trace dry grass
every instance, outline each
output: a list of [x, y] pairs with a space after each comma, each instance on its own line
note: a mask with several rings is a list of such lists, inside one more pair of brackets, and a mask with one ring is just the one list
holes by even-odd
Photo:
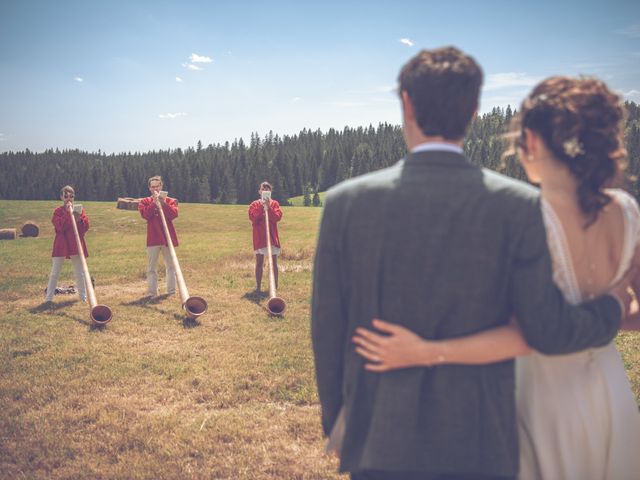
[[[42, 227], [40, 237], [0, 243], [0, 301], [4, 306], [0, 322], [0, 478], [273, 479], [337, 479], [335, 459], [324, 457], [309, 337], [310, 270], [320, 210], [286, 209], [280, 232], [284, 243], [279, 294], [287, 300], [287, 315], [281, 319], [268, 317], [264, 308], [266, 298], [251, 295], [254, 285], [250, 226], [244, 206], [181, 205], [181, 217], [176, 221], [181, 243], [177, 253], [191, 294], [205, 297], [210, 311], [197, 322], [186, 321], [175, 296], [145, 302], [145, 227], [137, 212], [117, 210], [114, 204], [84, 203], [93, 225], [87, 237], [90, 273], [95, 277], [98, 302], [110, 305], [115, 317], [103, 330], [89, 326], [88, 306], [71, 296], [56, 297], [54, 308], [40, 308], [50, 266], [52, 228], [47, 228], [55, 202], [0, 202], [0, 224], [19, 224], [21, 216], [35, 219]], [[59, 284], [73, 284], [72, 268], [66, 263]]]
[[[41, 224], [41, 236], [0, 243], [0, 304], [0, 478], [15, 479], [159, 479], [337, 479], [335, 460], [323, 455], [309, 335], [309, 308], [312, 259], [320, 208], [285, 208], [281, 231], [284, 248], [279, 262], [282, 273], [278, 292], [287, 302], [287, 315], [281, 319], [268, 317], [263, 307], [267, 298], [250, 295], [254, 285], [250, 226], [243, 206], [181, 205], [181, 217], [176, 221], [181, 243], [177, 253], [191, 294], [207, 298], [210, 311], [197, 322], [186, 321], [175, 296], [145, 302], [145, 225], [136, 212], [117, 210], [114, 203], [84, 203], [93, 225], [87, 237], [90, 273], [96, 278], [97, 299], [113, 308], [114, 320], [104, 329], [90, 328], [88, 306], [69, 296], [57, 298], [55, 308], [40, 308], [49, 271], [52, 236], [49, 217], [56, 203], [0, 201], [0, 225], [20, 225], [27, 217]], [[637, 398], [640, 394], [640, 357], [635, 346], [637, 334], [620, 335], [618, 342]], [[74, 283], [71, 268], [67, 261], [60, 279], [62, 285]]]

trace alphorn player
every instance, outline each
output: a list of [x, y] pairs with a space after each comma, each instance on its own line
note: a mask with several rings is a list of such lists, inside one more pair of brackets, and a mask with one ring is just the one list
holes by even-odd
[[158, 295], [157, 265], [160, 252], [162, 252], [165, 264], [167, 294], [172, 295], [176, 294], [176, 271], [163, 230], [162, 221], [157, 207], [156, 200], [160, 200], [174, 248], [178, 246], [177, 235], [172, 221], [178, 217], [178, 205], [175, 199], [161, 195], [163, 184], [161, 176], [154, 176], [148, 179], [148, 186], [151, 196], [141, 199], [138, 208], [141, 215], [147, 222], [147, 254], [148, 258], [147, 275], [147, 297], [154, 297]]
[[75, 209], [73, 215], [69, 212], [69, 205], [73, 206], [75, 195], [74, 188], [68, 185], [62, 188], [60, 192], [60, 199], [64, 203], [53, 211], [52, 222], [55, 232], [52, 255], [52, 267], [45, 296], [45, 303], [52, 302], [55, 292], [59, 275], [65, 258], [71, 259], [74, 270], [77, 291], [81, 301], [87, 301], [85, 281], [81, 259], [80, 259], [74, 232], [71, 221], [76, 223], [85, 257], [89, 256], [84, 237], [89, 228], [89, 220], [83, 208]]
[[[272, 256], [272, 263], [274, 272], [275, 286], [278, 287], [278, 274], [277, 257], [280, 253], [281, 248], [278, 232], [277, 223], [282, 219], [282, 213], [279, 203], [275, 200], [271, 198], [272, 187], [269, 182], [263, 181], [260, 185], [258, 191], [260, 198], [254, 201], [250, 204], [248, 212], [253, 228], [253, 247], [256, 258], [255, 269], [256, 291], [260, 293], [263, 272], [264, 256], [267, 255], [267, 243], [265, 223], [265, 204], [268, 210]], [[262, 192], [270, 192], [266, 195]]]

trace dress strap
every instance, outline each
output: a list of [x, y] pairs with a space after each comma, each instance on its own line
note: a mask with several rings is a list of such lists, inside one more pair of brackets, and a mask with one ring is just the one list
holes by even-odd
[[582, 302], [582, 295], [578, 286], [577, 280], [573, 266], [567, 239], [561, 221], [548, 201], [542, 198], [541, 203], [543, 217], [547, 234], [547, 241], [553, 263], [553, 278], [557, 286], [562, 290], [565, 297], [570, 303], [576, 304]]

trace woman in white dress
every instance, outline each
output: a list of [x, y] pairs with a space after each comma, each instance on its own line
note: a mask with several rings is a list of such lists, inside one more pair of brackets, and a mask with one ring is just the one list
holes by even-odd
[[[509, 325], [461, 338], [433, 341], [423, 339], [401, 326], [375, 319], [372, 323], [377, 332], [359, 328], [354, 339], [358, 353], [370, 361], [364, 368], [376, 372], [419, 366], [432, 366], [445, 363], [476, 364], [496, 362], [520, 356], [516, 364], [516, 396], [519, 423], [521, 460], [520, 479], [621, 480], [640, 479], [640, 414], [615, 343], [569, 355], [547, 356], [530, 350], [519, 331], [516, 318]], [[530, 180], [540, 184], [542, 208], [554, 271], [554, 279], [570, 303], [578, 303], [608, 291], [637, 259], [635, 251], [640, 235], [640, 211], [634, 198], [622, 190], [605, 188], [619, 173], [625, 153], [622, 141], [623, 108], [618, 97], [601, 81], [587, 78], [552, 77], [540, 83], [523, 103], [515, 123], [516, 143], [521, 162]], [[640, 313], [623, 320], [623, 328], [640, 330]], [[640, 293], [640, 281], [635, 281], [633, 289]]]

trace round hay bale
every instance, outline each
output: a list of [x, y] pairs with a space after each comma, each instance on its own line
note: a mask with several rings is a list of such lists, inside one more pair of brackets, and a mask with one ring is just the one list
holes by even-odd
[[17, 229], [13, 228], [14, 229], [9, 228], [11, 229], [0, 229], [0, 240], [15, 240], [17, 237]]
[[28, 221], [23, 224], [21, 228], [22, 236], [25, 237], [38, 237], [39, 235], [39, 227], [36, 222], [30, 221]]

